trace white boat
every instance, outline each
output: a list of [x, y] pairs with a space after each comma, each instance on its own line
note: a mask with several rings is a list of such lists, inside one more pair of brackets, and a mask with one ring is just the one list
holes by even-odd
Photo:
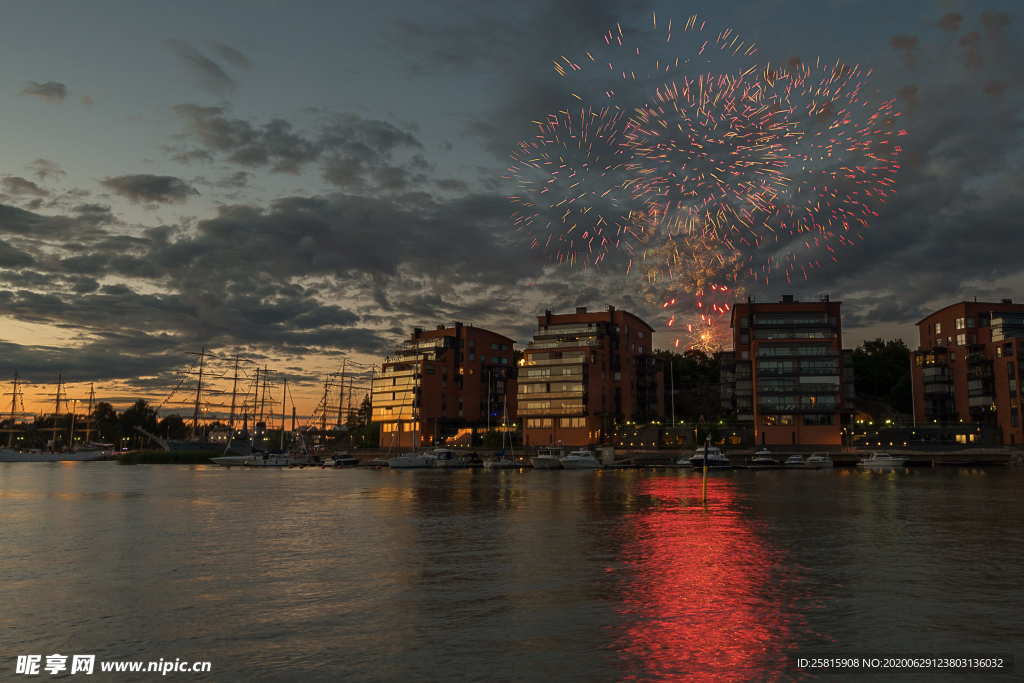
[[778, 467], [780, 462], [773, 457], [769, 449], [762, 449], [756, 452], [755, 452], [750, 462], [750, 467], [761, 468]]
[[345, 467], [353, 467], [359, 465], [359, 459], [345, 454], [338, 454], [331, 456], [329, 456], [320, 463], [322, 467], [340, 468]]
[[30, 451], [19, 451], [11, 449], [0, 449], [0, 462], [51, 462], [74, 461], [82, 462], [89, 461], [109, 460], [113, 458], [113, 449], [94, 449], [88, 448], [80, 450], [61, 452], [51, 452], [38, 450]]
[[464, 457], [449, 449], [437, 448], [430, 453], [434, 458], [432, 466], [436, 468], [461, 468], [470, 466], [470, 462], [468, 458]]
[[891, 469], [902, 468], [906, 466], [907, 458], [902, 456], [894, 456], [887, 453], [875, 452], [858, 462], [858, 467], [873, 469]]
[[834, 464], [828, 453], [812, 453], [805, 462], [805, 467], [812, 469], [832, 468]]
[[802, 468], [805, 466], [805, 462], [803, 456], [799, 454], [795, 454], [790, 456], [783, 462], [786, 467], [797, 468]]
[[601, 463], [597, 459], [590, 451], [583, 449], [572, 451], [565, 456], [561, 458], [561, 464], [564, 469], [598, 469], [602, 467]]
[[434, 466], [434, 462], [436, 458], [432, 453], [421, 453], [415, 452], [408, 452], [387, 460], [388, 467], [395, 469], [429, 468]]
[[558, 448], [542, 447], [538, 449], [536, 456], [530, 458], [531, 465], [536, 469], [561, 469], [562, 465], [561, 454], [562, 456], [562, 449]]
[[716, 446], [709, 446], [707, 445], [697, 448], [693, 456], [687, 457], [685, 456], [676, 461], [678, 465], [688, 465], [695, 468], [703, 468], [706, 458], [708, 469], [727, 469], [732, 468], [732, 464], [728, 457]]

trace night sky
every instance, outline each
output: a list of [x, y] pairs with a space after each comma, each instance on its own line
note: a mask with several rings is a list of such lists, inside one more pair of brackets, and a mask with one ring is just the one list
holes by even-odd
[[3, 165], [0, 171], [0, 380], [17, 371], [37, 384], [25, 397], [35, 405], [59, 371], [76, 383], [100, 383], [100, 395], [121, 403], [135, 396], [162, 398], [199, 347], [244, 354], [279, 370], [297, 384], [301, 412], [316, 402], [319, 373], [337, 370], [342, 357], [370, 365], [414, 327], [458, 320], [494, 329], [525, 343], [542, 310], [614, 304], [648, 318], [668, 348], [667, 315], [636, 280], [617, 268], [586, 269], [555, 265], [513, 228], [505, 169], [516, 142], [532, 134], [530, 121], [573, 104], [551, 61], [595, 47], [608, 27], [696, 13], [759, 44], [761, 61], [840, 59], [875, 69], [870, 87], [897, 100], [909, 132], [896, 194], [860, 241], [803, 283], [776, 278], [748, 289], [759, 300], [774, 300], [784, 292], [843, 300], [847, 346], [881, 335], [917, 343], [913, 323], [932, 309], [963, 299], [1024, 298], [1021, 166], [1022, 20], [1012, 1], [772, 0], [679, 4], [574, 1], [549, 3], [97, 2], [61, 5], [56, 17], [27, 2], [5, 7], [1, 69]]

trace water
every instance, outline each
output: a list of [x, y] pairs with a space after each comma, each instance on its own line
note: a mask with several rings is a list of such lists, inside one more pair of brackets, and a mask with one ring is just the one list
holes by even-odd
[[800, 675], [791, 666], [796, 654], [985, 654], [1024, 655], [1024, 499], [1024, 470], [1017, 468], [870, 473], [853, 470], [715, 473], [710, 480], [707, 507], [701, 505], [700, 477], [688, 472], [253, 470], [192, 466], [119, 466], [113, 463], [0, 464], [0, 679], [13, 674], [15, 654], [94, 653], [98, 659], [210, 660], [212, 673], [170, 675], [210, 680], [558, 680], [787, 679]]

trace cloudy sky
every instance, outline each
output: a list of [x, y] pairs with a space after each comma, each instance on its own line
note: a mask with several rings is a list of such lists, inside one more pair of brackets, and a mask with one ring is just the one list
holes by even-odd
[[636, 279], [612, 268], [592, 272], [555, 265], [512, 226], [505, 171], [516, 142], [532, 135], [531, 121], [573, 104], [551, 61], [595, 47], [608, 27], [696, 13], [757, 43], [763, 61], [839, 59], [875, 69], [870, 87], [898, 101], [909, 133], [897, 193], [858, 244], [799, 284], [776, 278], [749, 288], [758, 299], [825, 293], [844, 302], [847, 344], [883, 334], [917, 342], [912, 323], [932, 309], [963, 298], [1024, 297], [1021, 172], [1022, 21], [1012, 0], [975, 2], [948, 0], [722, 0], [700, 4], [620, 2], [386, 2], [377, 3], [269, 2], [94, 2], [62, 5], [60, 22], [43, 21], [35, 4], [18, 2], [5, 8], [0, 78], [3, 166], [0, 170], [0, 377], [17, 371], [37, 384], [25, 396], [29, 405], [42, 400], [58, 370], [76, 383], [71, 395], [82, 396], [83, 382], [98, 381], [101, 396], [121, 401], [138, 394], [161, 401], [201, 346], [269, 365], [293, 383], [300, 412], [308, 412], [319, 396], [318, 377], [346, 359], [362, 373], [413, 326], [461, 320], [528, 340], [537, 312], [613, 304], [648, 317], [666, 348], [674, 338], [664, 327], [667, 315]]

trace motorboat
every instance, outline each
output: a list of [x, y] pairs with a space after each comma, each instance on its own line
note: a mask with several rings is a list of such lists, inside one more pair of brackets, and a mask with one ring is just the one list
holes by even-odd
[[335, 454], [335, 455], [324, 458], [321, 463], [322, 467], [338, 468], [347, 467], [353, 467], [359, 465], [359, 459], [345, 454]]
[[778, 467], [780, 463], [773, 457], [771, 451], [767, 449], [762, 449], [755, 452], [750, 462], [750, 467], [757, 468], [769, 468]]
[[434, 458], [432, 466], [436, 468], [458, 468], [469, 467], [471, 463], [468, 458], [464, 457], [449, 449], [437, 448], [430, 453]]
[[534, 469], [561, 469], [563, 465], [561, 457], [563, 452], [561, 448], [542, 447], [538, 448], [537, 455], [529, 459]]
[[804, 459], [802, 455], [798, 454], [793, 454], [787, 458], [784, 462], [784, 466], [791, 468], [803, 468], [806, 464]]
[[678, 465], [688, 465], [695, 468], [703, 468], [706, 460], [708, 469], [727, 469], [732, 468], [732, 464], [728, 457], [716, 446], [705, 445], [697, 448], [693, 456], [686, 458], [685, 456], [676, 461]]
[[805, 467], [812, 469], [820, 469], [831, 468], [835, 465], [828, 453], [812, 453], [805, 462]]
[[436, 457], [433, 453], [423, 453], [415, 452], [408, 452], [387, 460], [388, 466], [393, 469], [433, 468]]
[[857, 463], [858, 467], [873, 469], [894, 469], [906, 467], [907, 458], [903, 456], [894, 456], [888, 453], [874, 452], [867, 457], [861, 460]]
[[564, 469], [598, 469], [602, 467], [601, 463], [597, 459], [590, 451], [583, 449], [570, 451], [567, 455], [561, 458], [561, 464]]

